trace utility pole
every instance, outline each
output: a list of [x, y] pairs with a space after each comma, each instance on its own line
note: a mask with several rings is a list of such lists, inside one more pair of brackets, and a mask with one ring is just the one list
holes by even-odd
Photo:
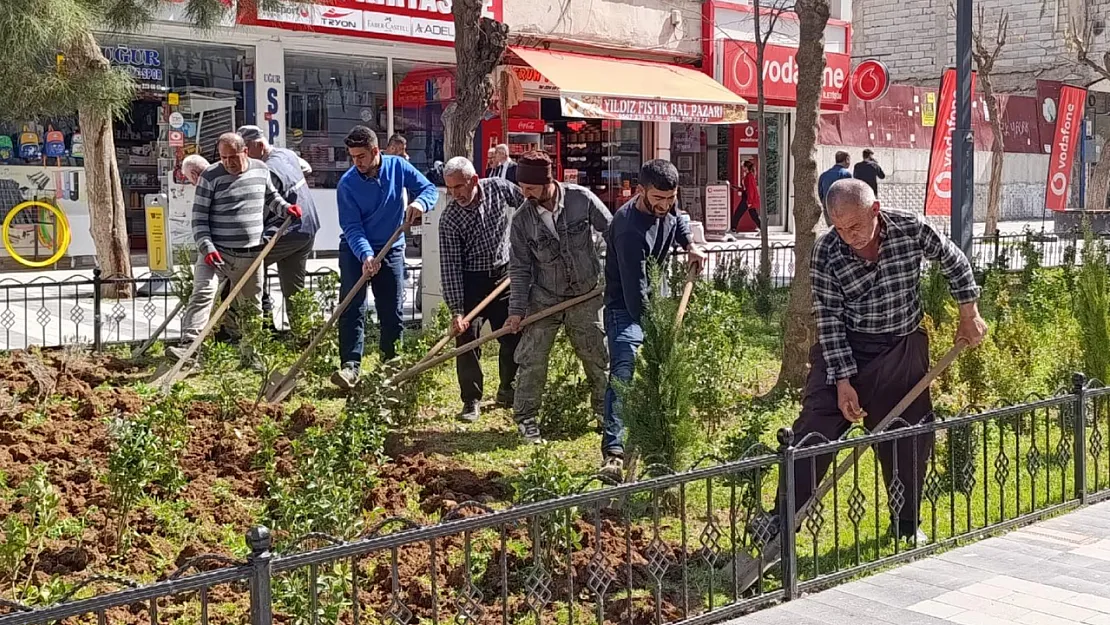
[[970, 259], [972, 252], [972, 240], [974, 229], [974, 148], [971, 107], [972, 97], [971, 89], [972, 45], [972, 0], [957, 0], [956, 17], [956, 64], [957, 76], [955, 105], [956, 109], [956, 122], [952, 137], [953, 153], [952, 207], [951, 214], [951, 238]]

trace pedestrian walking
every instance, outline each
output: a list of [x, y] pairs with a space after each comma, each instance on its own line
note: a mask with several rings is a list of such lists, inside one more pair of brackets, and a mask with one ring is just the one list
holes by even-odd
[[[601, 273], [600, 254], [591, 232], [605, 233], [612, 216], [600, 199], [585, 187], [555, 181], [550, 155], [536, 149], [520, 157], [517, 168], [517, 177], [526, 200], [515, 212], [510, 230], [510, 268], [511, 286], [508, 325], [514, 332], [519, 331], [522, 318], [589, 292], [598, 286]], [[596, 415], [603, 416], [608, 355], [600, 316], [601, 300], [593, 298], [565, 311], [545, 318], [525, 328], [516, 353], [518, 369], [514, 406], [514, 418], [522, 435], [527, 441], [537, 443], [542, 440], [537, 418], [547, 377], [548, 359], [559, 328], [563, 328], [577, 356], [582, 362], [591, 390], [591, 404]]]
[[[302, 219], [290, 227], [270, 252], [266, 260], [266, 265], [276, 265], [280, 285], [287, 310], [291, 298], [303, 289], [307, 270], [307, 260], [314, 250], [316, 233], [319, 229], [319, 219], [313, 197], [305, 179], [300, 157], [292, 150], [271, 146], [258, 126], [247, 125], [239, 128], [238, 133], [244, 138], [250, 158], [264, 162], [271, 172], [271, 180], [276, 190], [289, 202], [301, 206]], [[267, 241], [277, 232], [282, 222], [281, 215], [269, 219], [263, 239]], [[272, 303], [268, 306], [269, 294], [268, 289], [264, 289], [263, 311], [272, 311]]]
[[[960, 310], [956, 339], [975, 347], [988, 330], [977, 309], [979, 290], [968, 259], [953, 242], [942, 235], [916, 213], [881, 208], [872, 191], [862, 180], [843, 180], [832, 184], [827, 196], [833, 229], [819, 237], [812, 256], [811, 273], [818, 340], [809, 353], [811, 367], [803, 395], [801, 414], [793, 426], [796, 441], [804, 441], [809, 433], [820, 433], [819, 440], [838, 440], [855, 422], [873, 429], [930, 369], [929, 338], [921, 326], [923, 315], [920, 291], [923, 259], [937, 261]], [[929, 540], [919, 529], [919, 508], [922, 483], [934, 442], [932, 434], [923, 434], [876, 446], [889, 496], [891, 503], [891, 533], [900, 538], [916, 539], [919, 545]], [[796, 462], [794, 472], [795, 506], [800, 509], [812, 495], [836, 454], [828, 454]], [[900, 417], [913, 426], [930, 418], [932, 403], [927, 390]]]
[[739, 223], [744, 215], [748, 214], [756, 225], [758, 230], [762, 228], [759, 212], [761, 198], [755, 171], [755, 163], [749, 158], [742, 164], [741, 192], [740, 203], [734, 214], [732, 228], [733, 232], [739, 232]]
[[667, 160], [650, 160], [641, 167], [636, 195], [616, 211], [606, 233], [605, 284], [605, 327], [609, 352], [609, 383], [606, 390], [601, 448], [602, 454], [602, 474], [614, 480], [622, 480], [624, 465], [624, 427], [614, 381], [626, 383], [632, 380], [636, 355], [644, 340], [643, 330], [640, 324], [642, 312], [654, 285], [649, 284], [647, 270], [648, 262], [664, 263], [676, 244], [688, 251], [690, 260], [698, 269], [707, 257], [704, 251], [693, 242], [687, 221], [678, 218], [675, 208], [678, 194], [679, 174], [674, 165]]
[[879, 163], [875, 160], [873, 150], [866, 149], [861, 152], [863, 160], [855, 164], [853, 171], [853, 177], [864, 182], [870, 186], [878, 198], [878, 179], [885, 179], [885, 173]]
[[[393, 232], [403, 224], [413, 225], [419, 222], [423, 213], [435, 206], [438, 196], [437, 188], [403, 157], [382, 154], [375, 133], [365, 126], [355, 126], [344, 140], [353, 165], [341, 178], [337, 186], [338, 217], [342, 232], [339, 245], [340, 299], [345, 298], [364, 272], [372, 276], [369, 282], [380, 327], [379, 349], [384, 360], [396, 358], [396, 344], [402, 333], [402, 310], [404, 283], [404, 235], [400, 236], [380, 263], [374, 257], [389, 240]], [[367, 306], [366, 288], [364, 284], [339, 319], [340, 367], [332, 376], [332, 382], [341, 389], [350, 390], [357, 382], [364, 350], [364, 324]], [[405, 192], [411, 200], [406, 207]]]
[[[501, 178], [479, 179], [472, 163], [464, 157], [454, 157], [444, 165], [444, 179], [451, 199], [439, 222], [440, 265], [443, 296], [452, 315], [452, 330], [456, 335], [456, 345], [460, 346], [478, 338], [481, 327], [487, 319], [495, 332], [504, 325], [509, 315], [509, 301], [512, 284], [469, 323], [464, 316], [492, 293], [509, 274], [510, 228], [513, 213], [525, 200], [519, 187]], [[480, 348], [456, 357], [456, 367], [463, 407], [459, 417], [461, 421], [472, 422], [479, 418], [484, 386]], [[499, 338], [499, 385], [495, 400], [499, 406], [513, 407], [513, 383], [517, 369], [514, 355], [521, 335], [513, 333]]]
[[[285, 200], [275, 188], [265, 163], [248, 157], [244, 140], [237, 133], [225, 133], [218, 138], [217, 147], [221, 162], [204, 170], [198, 179], [193, 211], [192, 231], [198, 250], [198, 259], [194, 267], [193, 289], [182, 320], [182, 337], [186, 343], [196, 338], [207, 322], [216, 293], [218, 277], [222, 274], [233, 284], [241, 280], [262, 248], [265, 226], [271, 215], [292, 216], [299, 222], [302, 215], [300, 207]], [[261, 267], [239, 292], [235, 302], [239, 314], [261, 314]], [[230, 333], [235, 334], [234, 324], [228, 324]], [[184, 351], [176, 352], [170, 351], [180, 358]]]
[[833, 166], [821, 174], [818, 183], [818, 188], [819, 196], [822, 204], [823, 214], [827, 226], [832, 226], [826, 200], [826, 195], [833, 184], [838, 181], [844, 179], [852, 178], [852, 174], [849, 169], [850, 163], [850, 155], [844, 151], [838, 151], [835, 155], [835, 162]]
[[492, 161], [493, 165], [488, 172], [487, 177], [504, 179], [514, 183], [518, 182], [517, 171], [517, 163], [511, 159], [508, 145], [504, 144], [500, 144], [493, 148], [493, 157]]

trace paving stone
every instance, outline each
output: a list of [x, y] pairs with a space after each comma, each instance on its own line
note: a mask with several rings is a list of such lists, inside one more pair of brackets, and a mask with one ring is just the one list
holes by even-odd
[[1081, 572], [1069, 571], [1069, 573], [1082, 574], [1085, 578], [1079, 578], [1070, 574], [1056, 575], [1045, 580], [1045, 584], [1079, 593], [1083, 593], [1089, 597], [1097, 597], [1101, 599], [1110, 599], [1110, 574], [1095, 572]]
[[[895, 583], [889, 583], [881, 586], [869, 583], [869, 581], [861, 581], [846, 585], [840, 588], [843, 592], [886, 605], [891, 607], [904, 608], [916, 603], [934, 598], [946, 592], [945, 588], [908, 580], [892, 578]], [[882, 574], [875, 579], [887, 577]]]
[[1105, 614], [1110, 614], [1110, 598], [1084, 593], [1080, 593], [1064, 602], [1070, 605], [1077, 606]]
[[966, 611], [970, 611], [1004, 619], [1012, 619], [1022, 615], [1029, 610], [1026, 608], [988, 599], [983, 597], [967, 594], [961, 591], [953, 591], [937, 597], [936, 601], [958, 607]]
[[1099, 614], [1101, 615], [1092, 618], [1085, 621], [1085, 625], [1110, 625], [1110, 615]]
[[1077, 594], [1071, 591], [1057, 588], [1034, 582], [1007, 576], [999, 576], [985, 580], [985, 584], [1011, 589], [1019, 593], [1045, 599], [1063, 602]]
[[[1016, 593], [1000, 600], [1002, 602], [1043, 613], [1074, 621], [1082, 621], [1098, 615], [1097, 611], [1071, 604], [1022, 593]], [[1071, 599], [1075, 599], [1074, 595]]]
[[1032, 612], [1017, 618], [1015, 622], [1022, 625], [1080, 625], [1082, 622], [1049, 614], [1037, 612]]
[[908, 609], [911, 611], [946, 619], [950, 617], [965, 611], [963, 608], [934, 600], [926, 600], [910, 606]]
[[961, 589], [959, 592], [985, 598], [989, 600], [998, 600], [1014, 593], [1015, 591], [1005, 588], [982, 583], [978, 583]]
[[1011, 620], [1004, 619], [973, 611], [965, 611], [946, 619], [959, 625], [1014, 625]]

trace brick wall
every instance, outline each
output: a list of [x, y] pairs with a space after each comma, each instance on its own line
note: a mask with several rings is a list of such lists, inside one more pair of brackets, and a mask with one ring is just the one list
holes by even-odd
[[[1110, 20], [1110, 0], [1042, 0], [1000, 0], [976, 0], [975, 26], [978, 30], [978, 7], [983, 6], [986, 38], [992, 40], [1000, 11], [1009, 12], [1009, 32], [1006, 45], [996, 64], [996, 82], [1000, 91], [1032, 94], [1036, 79], [1087, 82], [1094, 78], [1089, 70], [1077, 66], [1073, 52], [1067, 50], [1067, 25], [1078, 20], [1093, 25]], [[955, 26], [950, 14], [951, 0], [853, 0], [853, 55], [880, 58], [889, 66], [896, 82], [933, 84], [937, 82], [943, 68], [954, 64]], [[1110, 28], [1104, 27], [1104, 32], [1094, 38], [1094, 59], [1101, 61], [1103, 52], [1110, 48]]]

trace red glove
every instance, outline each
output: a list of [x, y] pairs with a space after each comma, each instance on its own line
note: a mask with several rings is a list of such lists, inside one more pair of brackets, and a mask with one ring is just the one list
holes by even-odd
[[302, 219], [302, 209], [296, 204], [291, 204], [287, 210], [288, 214], [296, 219]]
[[210, 266], [215, 267], [223, 264], [222, 257], [218, 251], [214, 251], [205, 256], [205, 262]]

